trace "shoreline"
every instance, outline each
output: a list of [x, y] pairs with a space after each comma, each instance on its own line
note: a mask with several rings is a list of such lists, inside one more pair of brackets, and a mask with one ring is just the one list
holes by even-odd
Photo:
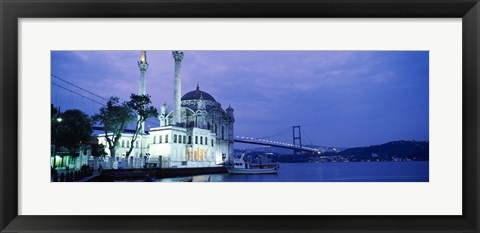
[[103, 170], [101, 174], [86, 181], [87, 182], [112, 182], [115, 180], [134, 180], [145, 179], [145, 181], [149, 181], [153, 179], [169, 178], [178, 177], [190, 176], [212, 174], [221, 174], [228, 173], [227, 167], [195, 167], [193, 168], [150, 168], [128, 169], [109, 169]]

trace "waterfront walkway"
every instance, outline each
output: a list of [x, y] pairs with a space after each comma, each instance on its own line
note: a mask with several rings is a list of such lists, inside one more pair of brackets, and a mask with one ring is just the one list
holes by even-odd
[[192, 168], [153, 168], [131, 169], [107, 169], [103, 170], [101, 174], [93, 177], [84, 181], [99, 182], [110, 182], [118, 180], [149, 180], [157, 178], [187, 177], [190, 176], [210, 174], [218, 174], [229, 173], [225, 167], [194, 167]]

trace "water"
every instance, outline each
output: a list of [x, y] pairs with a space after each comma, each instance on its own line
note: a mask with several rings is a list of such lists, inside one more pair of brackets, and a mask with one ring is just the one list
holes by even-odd
[[208, 175], [203, 175], [188, 177], [167, 178], [155, 180], [157, 182], [180, 182], [184, 181], [203, 182], [429, 182], [429, 161], [416, 161], [414, 162], [375, 162], [327, 163], [281, 163], [277, 174], [249, 175], [216, 174]]

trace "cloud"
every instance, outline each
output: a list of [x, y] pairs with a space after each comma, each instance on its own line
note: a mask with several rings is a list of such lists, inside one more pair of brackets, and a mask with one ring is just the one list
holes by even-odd
[[[185, 51], [185, 56], [182, 62], [182, 93], [194, 90], [198, 81], [202, 90], [208, 92], [225, 107], [230, 104], [234, 107], [237, 120], [236, 131], [262, 136], [289, 127], [294, 124], [301, 124], [311, 132], [311, 136], [318, 144], [344, 146], [348, 145], [371, 144], [396, 137], [395, 132], [411, 132], [411, 138], [420, 139], [428, 139], [428, 52], [322, 51]], [[52, 53], [52, 74], [57, 75], [106, 98], [112, 95], [128, 98], [130, 94], [138, 91], [139, 70], [137, 64], [140, 51], [57, 51]], [[165, 102], [171, 106], [173, 101], [173, 78], [174, 62], [170, 51], [148, 51], [147, 91], [152, 97], [154, 106], [158, 107]], [[79, 98], [67, 92], [62, 92], [52, 87], [52, 92], [57, 92], [51, 100], [60, 103]], [[411, 109], [423, 109], [424, 111], [411, 111]], [[377, 129], [373, 135], [372, 129]]]
[[88, 61], [90, 57], [91, 53], [87, 51], [76, 51], [72, 52], [73, 53], [71, 54], [75, 56], [84, 62], [88, 62]]

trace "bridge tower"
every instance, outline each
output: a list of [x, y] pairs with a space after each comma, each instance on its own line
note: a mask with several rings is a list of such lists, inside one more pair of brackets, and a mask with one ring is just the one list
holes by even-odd
[[[302, 147], [301, 132], [300, 124], [296, 126], [292, 126], [293, 132], [293, 145], [298, 145], [301, 147]], [[300, 150], [294, 149], [294, 158], [302, 157], [302, 151]]]

